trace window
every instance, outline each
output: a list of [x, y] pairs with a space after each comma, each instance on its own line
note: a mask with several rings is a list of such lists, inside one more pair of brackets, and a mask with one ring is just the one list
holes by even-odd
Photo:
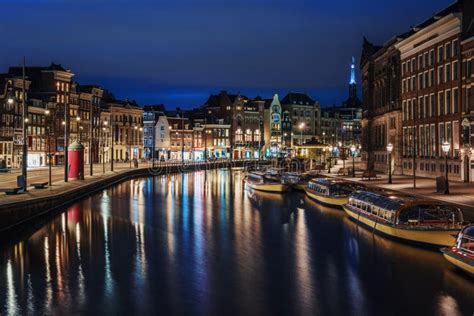
[[436, 116], [436, 114], [435, 99], [434, 94], [431, 94], [430, 97], [430, 116], [432, 117]]
[[435, 61], [434, 49], [430, 50], [430, 66], [433, 66]]
[[444, 47], [440, 46], [438, 48], [438, 63], [441, 63], [443, 59], [443, 48]]
[[440, 115], [444, 115], [444, 94], [443, 92], [439, 92], [438, 95], [438, 114]]
[[415, 72], [416, 70], [415, 65], [416, 59], [414, 58], [412, 58], [411, 63], [412, 72]]
[[406, 64], [404, 61], [402, 64], [402, 75], [403, 77], [406, 73]]
[[429, 87], [432, 87], [434, 84], [435, 80], [434, 73], [434, 69], [430, 69], [430, 74]]
[[453, 89], [453, 113], [459, 113], [459, 93], [457, 88], [455, 89]]
[[458, 62], [456, 61], [452, 63], [452, 80], [458, 80]]
[[448, 59], [451, 57], [451, 45], [450, 43], [446, 43], [445, 46], [445, 58]]
[[423, 59], [423, 55], [420, 54], [418, 57], [418, 69], [422, 69], [423, 66], [424, 68]]
[[424, 54], [423, 63], [423, 67], [427, 67], [429, 65], [428, 52], [425, 52]]
[[447, 82], [451, 80], [451, 68], [449, 64], [446, 64], [445, 67], [445, 75], [444, 82]]
[[459, 48], [458, 47], [458, 40], [453, 40], [452, 45], [452, 56], [455, 57], [458, 55]]
[[451, 114], [452, 111], [451, 106], [452, 105], [451, 102], [451, 91], [449, 90], [448, 89], [445, 93], [446, 100], [445, 104], [446, 108], [446, 112], [444, 113], [448, 114]]
[[443, 66], [439, 66], [438, 69], [438, 85], [442, 83], [443, 81]]

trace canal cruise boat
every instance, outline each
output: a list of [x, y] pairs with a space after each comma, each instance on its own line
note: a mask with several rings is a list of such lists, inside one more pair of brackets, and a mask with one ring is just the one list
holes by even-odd
[[309, 171], [309, 172], [302, 173], [298, 172], [287, 172], [282, 175], [282, 182], [285, 183], [290, 184], [293, 189], [301, 191], [305, 191], [305, 189], [307, 185], [310, 180], [317, 177], [321, 177], [322, 176], [318, 173], [320, 172], [313, 171]]
[[474, 278], [474, 223], [463, 228], [459, 234], [456, 241], [455, 246], [441, 249], [445, 258], [450, 262], [459, 268], [463, 270], [469, 274]]
[[255, 190], [267, 192], [271, 192], [282, 193], [286, 191], [290, 186], [281, 182], [281, 179], [263, 172], [250, 172], [244, 179], [247, 186]]
[[328, 205], [335, 206], [339, 207], [347, 203], [350, 195], [353, 192], [364, 188], [363, 185], [348, 181], [338, 179], [322, 178], [316, 178], [309, 181], [305, 189], [306, 194], [311, 198], [317, 201]]
[[440, 247], [452, 245], [455, 237], [459, 232], [462, 227], [463, 219], [463, 214], [461, 210], [455, 206], [417, 199], [412, 196], [363, 191], [356, 191], [351, 195], [347, 204], [343, 205], [343, 209], [353, 220], [370, 228], [375, 232], [398, 239], [415, 243], [420, 244]]

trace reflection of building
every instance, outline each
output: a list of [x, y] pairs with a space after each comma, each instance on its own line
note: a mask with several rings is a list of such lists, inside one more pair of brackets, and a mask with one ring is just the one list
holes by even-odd
[[269, 99], [265, 101], [264, 120], [264, 151], [266, 157], [279, 157], [282, 147], [282, 108], [277, 94], [275, 94], [273, 99]]
[[156, 126], [158, 121], [161, 116], [164, 116], [165, 109], [164, 105], [147, 105], [143, 107], [143, 136], [144, 158], [149, 160], [158, 157], [155, 152], [158, 150], [155, 146], [156, 142], [155, 139], [158, 134], [159, 136], [159, 131], [156, 130]]
[[[289, 139], [291, 144], [299, 144], [303, 142], [309, 141], [314, 137], [319, 136], [321, 132], [320, 124], [321, 114], [320, 104], [304, 93], [299, 93], [291, 92], [284, 97], [281, 102], [284, 119], [290, 117], [291, 119], [291, 133], [284, 131], [286, 135], [283, 135], [286, 144]], [[287, 129], [288, 125], [289, 124], [285, 124]]]
[[381, 47], [374, 46], [364, 39], [361, 64], [363, 97], [364, 97], [362, 127], [362, 159], [368, 170], [387, 172], [388, 168], [387, 160], [388, 156], [386, 148], [388, 143], [393, 144], [392, 163], [394, 172], [401, 173], [402, 128], [401, 123], [401, 100], [400, 54], [394, 45], [402, 40], [403, 36], [393, 38]]

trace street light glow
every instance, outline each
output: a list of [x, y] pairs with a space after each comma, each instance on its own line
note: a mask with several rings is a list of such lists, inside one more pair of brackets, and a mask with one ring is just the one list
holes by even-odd
[[388, 143], [386, 147], [388, 153], [391, 153], [393, 149], [393, 144], [392, 143]]
[[445, 154], [449, 154], [448, 153], [450, 150], [450, 143], [446, 141], [444, 143], [443, 141], [442, 148], [442, 149]]

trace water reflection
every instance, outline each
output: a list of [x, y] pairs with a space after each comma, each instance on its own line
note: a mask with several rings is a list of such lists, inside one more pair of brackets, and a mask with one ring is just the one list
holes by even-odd
[[398, 314], [441, 315], [471, 314], [474, 310], [474, 282], [445, 262], [439, 253], [397, 243], [379, 236], [349, 220], [342, 211], [322, 206], [296, 192], [287, 195], [269, 194], [245, 189], [240, 171], [217, 170], [134, 180], [123, 183], [73, 205], [36, 231], [2, 247], [0, 266], [0, 314], [14, 315], [28, 313], [42, 314], [91, 313], [229, 314], [362, 315]]

